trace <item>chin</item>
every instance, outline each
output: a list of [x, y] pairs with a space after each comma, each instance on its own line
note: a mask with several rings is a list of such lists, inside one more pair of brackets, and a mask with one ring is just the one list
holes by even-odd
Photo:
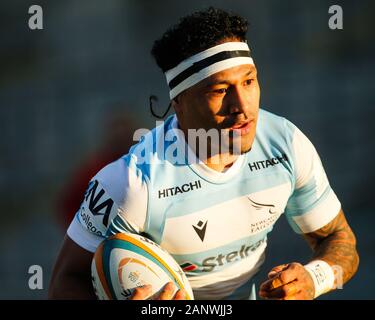
[[[246, 141], [238, 141], [237, 143], [233, 141], [230, 146], [230, 153], [233, 154], [244, 154], [250, 151], [251, 150], [254, 138], [253, 137], [245, 140], [244, 138], [241, 139]], [[233, 148], [237, 147], [236, 148], [236, 149]]]
[[252, 147], [252, 145], [248, 146], [247, 146], [243, 148], [241, 148], [241, 154], [244, 154], [250, 151]]
[[241, 155], [246, 153], [250, 151], [252, 147], [252, 145], [240, 146], [242, 147], [237, 148], [237, 150], [235, 150], [233, 145], [232, 144], [229, 148], [229, 150], [230, 154], [234, 155], [238, 155], [242, 154]]

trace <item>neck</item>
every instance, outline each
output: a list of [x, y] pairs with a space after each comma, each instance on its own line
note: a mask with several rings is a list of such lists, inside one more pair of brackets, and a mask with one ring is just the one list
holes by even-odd
[[188, 138], [187, 140], [188, 134], [184, 132], [185, 137], [185, 141], [189, 146], [193, 153], [194, 152], [197, 158], [210, 168], [216, 171], [221, 172], [228, 168], [235, 162], [239, 155], [234, 155], [229, 152], [220, 152], [219, 148], [211, 147], [210, 141], [207, 143], [207, 147], [205, 147], [205, 151], [199, 144], [199, 141], [195, 141], [195, 144], [191, 142], [189, 143]]
[[[185, 142], [189, 145], [190, 149], [194, 152], [197, 158], [210, 168], [216, 171], [221, 172], [230, 167], [231, 167], [238, 157], [238, 155], [234, 155], [229, 152], [219, 153], [221, 152], [213, 152], [212, 150], [210, 141], [208, 141], [206, 150], [202, 150], [199, 145], [199, 141], [195, 141], [195, 146], [191, 141], [189, 144], [188, 137], [188, 130], [182, 126], [178, 121], [178, 129], [182, 130], [184, 134]], [[215, 147], [214, 150], [218, 150]]]
[[229, 154], [218, 154], [208, 158], [204, 160], [201, 159], [208, 167], [216, 171], [221, 172], [222, 172], [230, 167], [231, 167], [238, 157], [237, 155], [232, 155], [228, 153]]

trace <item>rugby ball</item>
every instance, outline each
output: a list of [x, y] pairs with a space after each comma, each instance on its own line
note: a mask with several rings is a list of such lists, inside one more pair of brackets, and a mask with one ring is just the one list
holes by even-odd
[[176, 291], [183, 288], [187, 293], [186, 299], [190, 301], [194, 299], [191, 287], [184, 273], [178, 264], [171, 255], [154, 242], [147, 238], [136, 234], [130, 234], [118, 233], [108, 238], [101, 243], [97, 249], [94, 255], [91, 266], [92, 279], [93, 285], [97, 298], [101, 300], [126, 300], [130, 299], [135, 289], [140, 286], [148, 284], [152, 284], [152, 293], [145, 299], [152, 299], [158, 296], [165, 285], [171, 281], [176, 285]]

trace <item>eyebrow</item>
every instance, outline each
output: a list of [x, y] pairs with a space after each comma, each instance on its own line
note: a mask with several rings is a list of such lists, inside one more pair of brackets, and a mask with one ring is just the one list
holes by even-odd
[[[225, 84], [230, 84], [230, 81], [226, 80], [221, 80], [223, 81], [212, 81], [208, 83], [205, 87], [209, 87], [214, 85]], [[254, 68], [252, 68], [252, 69], [245, 74], [244, 74], [243, 78], [247, 77], [248, 76], [253, 73], [256, 73], [256, 69]]]

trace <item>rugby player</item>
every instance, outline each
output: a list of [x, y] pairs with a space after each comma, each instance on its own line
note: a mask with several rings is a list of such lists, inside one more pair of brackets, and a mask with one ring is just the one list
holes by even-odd
[[[347, 282], [356, 272], [359, 262], [355, 237], [346, 219], [339, 200], [330, 186], [316, 149], [305, 135], [290, 121], [259, 108], [260, 92], [256, 67], [246, 39], [247, 21], [241, 17], [215, 8], [209, 8], [184, 17], [153, 44], [152, 53], [158, 65], [166, 75], [171, 102], [175, 112], [162, 124], [147, 134], [124, 156], [100, 170], [91, 180], [80, 207], [68, 230], [55, 266], [49, 289], [49, 298], [80, 299], [95, 298], [90, 277], [90, 264], [96, 248], [108, 235], [120, 232], [142, 234], [157, 242], [171, 254], [185, 271], [197, 299], [248, 299], [251, 293], [252, 281], [264, 262], [268, 234], [281, 216], [285, 215], [292, 229], [306, 239], [313, 251], [313, 257], [305, 262], [287, 262], [272, 269], [260, 287], [259, 296], [266, 299], [313, 299]], [[203, 145], [188, 139], [190, 130], [220, 131], [219, 142], [210, 137]], [[180, 291], [173, 297], [173, 284], [167, 284], [158, 299], [184, 299], [184, 292]], [[149, 293], [150, 285], [136, 289], [132, 299], [142, 299]]]

